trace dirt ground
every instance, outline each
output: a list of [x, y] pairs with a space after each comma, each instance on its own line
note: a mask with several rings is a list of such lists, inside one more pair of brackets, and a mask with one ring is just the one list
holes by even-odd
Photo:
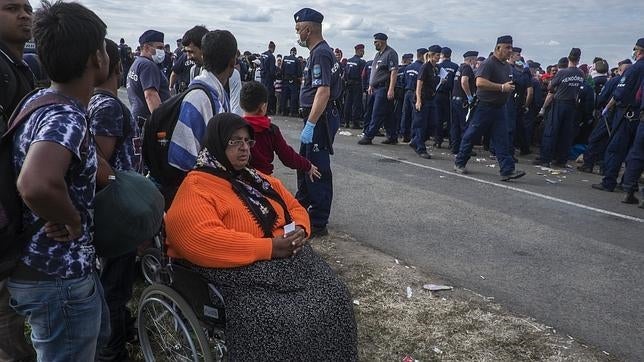
[[[431, 277], [422, 273], [414, 267], [362, 244], [348, 235], [340, 233], [332, 233], [326, 237], [312, 240], [311, 244], [321, 254], [347, 284], [352, 294], [358, 327], [360, 361], [401, 361], [408, 356], [415, 360], [423, 361], [613, 361], [618, 359], [603, 352], [577, 342], [570, 336], [557, 334], [556, 330], [527, 317], [513, 315], [490, 299], [468, 290], [458, 290], [433, 292], [423, 289], [423, 285], [433, 281]], [[408, 287], [412, 289], [408, 299]]]

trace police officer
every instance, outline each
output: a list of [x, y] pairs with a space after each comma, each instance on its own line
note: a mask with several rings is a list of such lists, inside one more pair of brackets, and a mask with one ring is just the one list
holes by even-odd
[[[640, 202], [634, 195], [637, 191], [638, 186], [638, 182], [644, 170], [644, 96], [641, 96], [639, 111], [639, 125], [637, 129], [634, 141], [626, 160], [626, 168], [623, 177], [623, 190], [627, 193], [622, 202], [629, 204], [635, 204], [639, 201], [639, 208], [644, 209], [644, 188], [642, 191], [643, 198]], [[644, 82], [641, 81], [639, 93], [644, 95]], [[644, 37], [637, 42], [643, 44], [639, 47], [644, 47]]]
[[364, 112], [362, 121], [363, 123], [363, 133], [365, 133], [370, 123], [372, 114], [373, 106], [374, 95], [368, 93], [369, 85], [373, 63], [373, 59], [365, 62], [365, 67], [362, 74], [362, 79], [363, 99], [364, 97], [363, 106]]
[[415, 150], [419, 157], [431, 160], [431, 156], [427, 153], [425, 142], [428, 138], [430, 129], [437, 126], [436, 106], [434, 102], [436, 93], [436, 88], [440, 81], [438, 75], [438, 71], [436, 66], [440, 58], [441, 47], [437, 45], [431, 45], [428, 50], [428, 61], [422, 67], [418, 76], [417, 81], [415, 98], [415, 104], [412, 122], [412, 138], [409, 145]]
[[394, 121], [398, 129], [398, 135], [402, 137], [402, 131], [401, 124], [403, 109], [404, 102], [405, 82], [405, 74], [406, 68], [410, 65], [413, 60], [413, 54], [407, 53], [402, 55], [402, 61], [398, 68], [396, 83], [394, 93], [394, 109], [393, 113], [394, 117]]
[[540, 153], [540, 159], [535, 161], [534, 164], [549, 167], [552, 160], [555, 159], [554, 166], [565, 167], [574, 136], [574, 123], [576, 119], [576, 104], [580, 88], [584, 82], [583, 72], [577, 67], [581, 54], [581, 50], [573, 47], [568, 58], [568, 67], [564, 67], [565, 63], [562, 58], [560, 62], [561, 67], [549, 84], [547, 97], [539, 114], [543, 116], [549, 107], [549, 116], [545, 121]]
[[276, 46], [274, 42], [270, 41], [268, 46], [268, 50], [261, 54], [261, 81], [268, 91], [268, 114], [275, 114], [276, 108], [276, 101], [274, 84], [276, 73], [276, 60], [274, 54]]
[[[632, 144], [639, 124], [639, 118], [638, 109], [640, 105], [642, 94], [638, 93], [644, 80], [644, 38], [640, 38], [633, 49], [633, 58], [637, 61], [624, 72], [613, 94], [612, 98], [602, 112], [605, 116], [610, 108], [616, 107], [611, 127], [612, 131], [611, 138], [606, 150], [604, 158], [604, 175], [601, 184], [592, 184], [593, 188], [604, 191], [613, 191], [617, 184], [616, 180], [622, 164], [625, 159]], [[629, 183], [630, 188], [637, 187]]]
[[447, 76], [441, 80], [441, 84], [437, 92], [435, 101], [438, 120], [438, 126], [435, 130], [434, 139], [434, 147], [441, 148], [444, 136], [448, 133], [451, 128], [451, 100], [455, 75], [458, 70], [459, 66], [455, 63], [451, 61], [452, 50], [448, 47], [443, 47], [441, 50], [441, 60], [438, 66], [439, 75], [442, 69], [447, 72]]
[[478, 139], [490, 128], [492, 136], [491, 141], [496, 151], [496, 156], [500, 167], [501, 181], [507, 181], [525, 176], [525, 172], [515, 169], [515, 163], [510, 153], [506, 105], [508, 97], [515, 90], [510, 78], [512, 67], [507, 63], [512, 51], [512, 36], [506, 35], [498, 38], [496, 44], [494, 52], [490, 57], [481, 64], [476, 73], [476, 94], [479, 100], [472, 119], [469, 124], [461, 141], [461, 146], [458, 154], [455, 159], [454, 170], [458, 173], [466, 173], [465, 167], [470, 157], [474, 141]]
[[452, 95], [452, 108], [451, 106], [452, 115], [450, 133], [450, 143], [451, 153], [455, 155], [458, 154], [461, 142], [462, 136], [467, 126], [466, 118], [469, 108], [474, 105], [474, 96], [476, 93], [476, 82], [473, 68], [476, 66], [476, 60], [478, 55], [478, 51], [468, 51], [463, 54], [464, 61], [459, 67], [455, 74]]
[[528, 145], [532, 145], [533, 136], [537, 120], [537, 114], [543, 105], [545, 98], [541, 80], [540, 81], [538, 71], [540, 67], [540, 63], [528, 61], [531, 75], [532, 93], [533, 95], [526, 105], [528, 107], [528, 111], [525, 117], [525, 139]]
[[137, 57], [132, 65], [128, 74], [127, 85], [128, 98], [132, 108], [132, 113], [141, 128], [143, 123], [159, 105], [170, 97], [168, 80], [158, 65], [164, 61], [166, 54], [165, 54], [163, 41], [164, 37], [164, 33], [154, 30], [148, 30], [140, 36], [139, 41], [141, 48], [141, 54]]
[[[283, 79], [282, 82], [282, 91], [280, 108], [284, 116], [289, 116], [294, 117], [297, 115], [299, 91], [299, 83], [302, 77], [302, 69], [296, 56], [297, 54], [297, 50], [294, 46], [290, 51], [289, 55], [283, 58], [281, 69]], [[286, 108], [287, 100], [289, 103], [289, 109], [288, 113]]]
[[508, 108], [508, 113], [511, 148], [511, 153], [514, 157], [514, 145], [519, 147], [521, 155], [527, 155], [531, 153], [530, 144], [526, 122], [526, 114], [530, 108], [526, 105], [531, 104], [533, 96], [532, 77], [529, 68], [529, 64], [525, 62], [521, 55], [522, 49], [518, 47], [513, 47], [513, 54], [510, 60], [513, 70], [513, 81], [516, 89], [509, 99]]
[[[580, 172], [592, 173], [596, 162], [600, 161], [604, 154], [609, 141], [609, 120], [614, 116], [614, 110], [612, 109], [604, 116], [600, 116], [595, 125], [588, 139], [587, 147], [583, 155], [583, 165], [576, 167]], [[610, 100], [614, 91], [621, 80], [621, 76], [624, 72], [632, 63], [630, 59], [626, 59], [618, 63], [617, 76], [613, 77], [602, 87], [601, 91], [596, 99], [596, 108], [600, 113]]]
[[394, 91], [396, 82], [398, 65], [398, 55], [396, 51], [387, 45], [387, 35], [382, 33], [376, 33], [374, 36], [374, 45], [377, 52], [373, 61], [373, 67], [369, 83], [368, 94], [374, 96], [373, 103], [372, 116], [363, 137], [357, 144], [364, 145], [372, 144], [372, 140], [376, 135], [381, 124], [384, 124], [387, 138], [381, 143], [386, 144], [395, 144], [398, 142], [397, 138], [398, 124], [394, 124], [393, 113], [393, 109]]
[[333, 196], [332, 174], [330, 164], [330, 156], [333, 152], [333, 143], [335, 135], [339, 127], [339, 114], [333, 103], [340, 96], [341, 86], [339, 75], [339, 65], [334, 56], [332, 48], [327, 44], [322, 35], [322, 27], [323, 15], [315, 10], [308, 8], [304, 8], [294, 14], [298, 44], [309, 49], [310, 54], [303, 72], [303, 82], [300, 93], [300, 99], [305, 125], [300, 137], [301, 141], [300, 154], [310, 160], [318, 169], [322, 175], [320, 179], [312, 182], [305, 173], [298, 171], [298, 190], [295, 196], [303, 206], [307, 208], [311, 220], [312, 232], [311, 236], [322, 236], [328, 234], [327, 227]]
[[403, 142], [407, 143], [411, 141], [411, 128], [412, 120], [415, 104], [415, 96], [418, 76], [424, 63], [424, 56], [429, 51], [425, 48], [419, 48], [416, 52], [416, 61], [410, 64], [405, 68], [404, 85], [404, 90], [405, 90], [403, 102], [401, 123], [400, 126], [400, 133], [403, 138]]
[[348, 59], [345, 72], [346, 88], [346, 101], [344, 107], [344, 117], [347, 127], [351, 126], [354, 129], [359, 129], [362, 115], [362, 95], [363, 93], [361, 76], [366, 64], [366, 63], [362, 58], [364, 55], [364, 44], [358, 44], [354, 47], [355, 51], [355, 55]]

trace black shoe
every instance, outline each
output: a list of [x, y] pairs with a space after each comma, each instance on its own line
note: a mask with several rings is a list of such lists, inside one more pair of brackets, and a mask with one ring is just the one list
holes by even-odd
[[613, 192], [614, 191], [605, 187], [604, 186], [604, 185], [600, 183], [601, 184], [592, 184], [591, 186], [592, 188], [597, 190], [609, 192]]
[[394, 145], [398, 143], [398, 140], [396, 139], [388, 138], [381, 142], [381, 144], [391, 145]]
[[328, 234], [328, 230], [326, 226], [322, 227], [311, 226], [311, 233], [310, 238], [327, 236]]
[[514, 170], [513, 172], [507, 175], [502, 175], [501, 177], [501, 181], [507, 181], [520, 178], [526, 175], [527, 174], [523, 171], [519, 170]]
[[425, 159], [430, 159], [432, 158], [431, 155], [430, 155], [426, 152], [420, 152], [422, 153], [418, 153], [418, 156]]
[[632, 192], [628, 192], [622, 201], [622, 203], [631, 204], [637, 204], [639, 203], [639, 199], [635, 197], [634, 193]]
[[403, 143], [407, 143], [411, 142], [411, 137], [403, 137], [402, 143], [403, 141]]
[[593, 173], [593, 168], [588, 166], [582, 165], [583, 166], [578, 166], [577, 169], [578, 171], [586, 173]]
[[369, 139], [365, 137], [364, 137], [358, 141], [358, 144], [361, 145], [369, 145], [373, 144], [371, 139]]

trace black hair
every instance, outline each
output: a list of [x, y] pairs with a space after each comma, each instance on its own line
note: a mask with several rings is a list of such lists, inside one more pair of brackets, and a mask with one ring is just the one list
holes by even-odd
[[33, 34], [38, 54], [42, 54], [41, 64], [53, 82], [64, 83], [81, 77], [85, 71], [88, 59], [103, 47], [106, 31], [106, 24], [92, 11], [78, 3], [65, 3], [61, 1], [57, 1], [52, 4], [48, 1], [43, 1], [40, 9], [36, 12], [33, 25]]
[[208, 32], [208, 29], [202, 25], [197, 25], [192, 28], [185, 33], [182, 38], [181, 42], [183, 46], [188, 46], [192, 44], [201, 49], [202, 39]]
[[256, 81], [250, 81], [245, 83], [242, 87], [240, 95], [240, 105], [243, 110], [247, 112], [256, 112], [259, 108], [262, 103], [268, 103], [268, 91], [264, 85]]
[[202, 40], [203, 64], [205, 69], [214, 74], [218, 74], [225, 71], [232, 59], [236, 58], [237, 46], [237, 42], [233, 34], [226, 30], [215, 30], [207, 33]]
[[118, 46], [115, 42], [110, 39], [105, 38], [106, 51], [109, 57], [109, 71], [108, 76], [114, 75], [117, 69], [120, 65], [120, 58], [119, 53]]

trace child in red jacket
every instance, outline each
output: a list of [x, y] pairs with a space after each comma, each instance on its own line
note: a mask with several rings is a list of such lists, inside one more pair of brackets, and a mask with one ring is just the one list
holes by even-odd
[[268, 175], [272, 174], [274, 166], [272, 165], [274, 158], [275, 153], [286, 167], [307, 173], [312, 181], [316, 178], [322, 177], [316, 166], [299, 154], [291, 147], [287, 143], [283, 137], [278, 126], [271, 123], [271, 119], [266, 116], [267, 109], [268, 93], [265, 87], [260, 82], [252, 81], [244, 84], [241, 91], [240, 100], [240, 105], [244, 112], [243, 118], [253, 127], [256, 144], [251, 149], [251, 156], [250, 165], [257, 170]]

